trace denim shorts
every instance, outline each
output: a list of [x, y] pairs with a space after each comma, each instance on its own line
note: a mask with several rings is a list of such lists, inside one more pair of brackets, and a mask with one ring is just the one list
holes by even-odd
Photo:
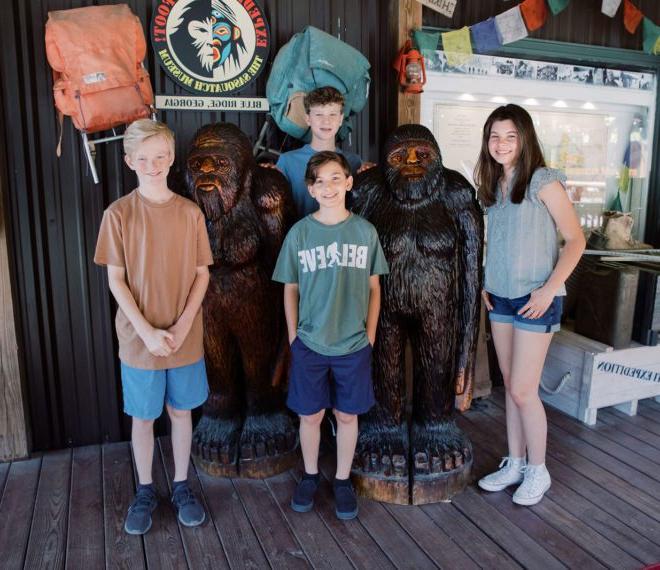
[[372, 380], [372, 347], [369, 345], [353, 353], [337, 356], [322, 355], [307, 347], [297, 336], [291, 346], [292, 359], [287, 406], [298, 415], [311, 415], [327, 408], [332, 408], [348, 414], [361, 414], [367, 412], [375, 403]]
[[161, 414], [165, 403], [178, 410], [190, 410], [199, 406], [206, 401], [209, 391], [204, 358], [192, 364], [174, 368], [159, 370], [137, 369], [121, 363], [121, 371], [124, 411], [127, 415], [141, 419], [150, 420], [158, 418]]
[[563, 296], [556, 296], [547, 310], [541, 317], [534, 319], [528, 319], [517, 313], [530, 300], [530, 294], [520, 297], [511, 299], [498, 296], [492, 293], [489, 293], [490, 302], [493, 307], [488, 313], [490, 320], [495, 322], [510, 323], [516, 328], [523, 330], [542, 333], [559, 332], [562, 313]]

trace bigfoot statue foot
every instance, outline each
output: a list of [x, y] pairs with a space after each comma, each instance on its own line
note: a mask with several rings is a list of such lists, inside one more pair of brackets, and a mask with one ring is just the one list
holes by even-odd
[[454, 422], [448, 419], [444, 421], [432, 422], [422, 424], [414, 422], [412, 426], [412, 436], [411, 455], [413, 463], [412, 470], [413, 483], [412, 504], [423, 504], [440, 500], [447, 500], [464, 489], [468, 482], [472, 463], [472, 450], [470, 441]]
[[409, 504], [409, 465], [408, 459], [409, 453], [408, 432], [406, 424], [397, 425], [392, 421], [384, 421], [369, 413], [365, 418], [360, 420], [360, 431], [352, 468], [353, 481], [359, 494], [378, 500], [402, 504]]
[[228, 477], [237, 475], [238, 443], [242, 423], [240, 417], [230, 418], [217, 418], [204, 414], [200, 420], [194, 431], [192, 445], [192, 454], [197, 465], [211, 475]]
[[297, 432], [289, 415], [284, 411], [270, 413], [250, 415], [246, 417], [241, 434], [239, 447], [240, 451], [239, 468], [241, 477], [262, 478], [271, 476], [293, 467], [298, 458], [297, 451], [298, 441]]

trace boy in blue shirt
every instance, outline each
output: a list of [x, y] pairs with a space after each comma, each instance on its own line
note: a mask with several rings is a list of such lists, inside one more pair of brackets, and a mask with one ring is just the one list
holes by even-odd
[[321, 87], [309, 92], [304, 98], [305, 118], [312, 134], [311, 142], [298, 149], [284, 153], [279, 158], [276, 166], [284, 175], [291, 185], [294, 199], [299, 219], [317, 210], [319, 205], [312, 197], [308, 191], [304, 176], [309, 159], [318, 152], [325, 151], [333, 151], [344, 155], [350, 166], [350, 174], [356, 173], [372, 166], [373, 163], [363, 163], [359, 156], [354, 153], [342, 151], [336, 148], [336, 135], [343, 122], [344, 99], [341, 93], [333, 87]]
[[375, 402], [371, 374], [371, 358], [380, 308], [380, 292], [379, 275], [388, 273], [388, 267], [375, 229], [370, 223], [345, 209], [345, 197], [352, 185], [349, 165], [345, 157], [335, 152], [325, 151], [315, 154], [310, 160], [304, 173], [309, 195], [318, 203], [318, 211], [306, 216], [292, 227], [283, 244], [273, 275], [274, 280], [284, 283], [284, 305], [292, 358], [290, 381], [287, 405], [300, 416], [300, 440], [306, 472], [296, 489], [290, 505], [297, 512], [307, 512], [313, 508], [315, 493], [319, 483], [318, 462], [320, 427], [326, 408], [333, 408], [337, 423], [337, 467], [334, 485], [337, 518], [348, 520], [358, 515], [357, 501], [349, 477], [358, 434], [358, 414], [366, 413]]

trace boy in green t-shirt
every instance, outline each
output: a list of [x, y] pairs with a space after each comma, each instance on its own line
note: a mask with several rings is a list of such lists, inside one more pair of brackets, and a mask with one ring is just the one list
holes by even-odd
[[375, 402], [371, 376], [371, 353], [375, 338], [380, 306], [379, 276], [389, 271], [375, 228], [367, 221], [345, 209], [345, 196], [353, 182], [347, 160], [337, 152], [323, 151], [314, 155], [308, 162], [305, 179], [309, 193], [319, 204], [319, 209], [296, 223], [285, 238], [272, 279], [284, 283], [284, 304], [292, 356], [291, 373], [287, 405], [300, 416], [300, 438], [305, 471], [291, 501], [292, 508], [300, 513], [313, 509], [315, 493], [319, 483], [318, 462], [320, 427], [326, 408], [333, 408], [337, 423], [337, 469], [334, 484], [337, 517], [343, 520], [357, 517], [357, 501], [349, 477], [358, 434], [358, 414], [367, 412]]

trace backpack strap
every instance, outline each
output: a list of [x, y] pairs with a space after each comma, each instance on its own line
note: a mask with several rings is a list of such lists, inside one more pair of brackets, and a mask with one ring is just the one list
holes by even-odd
[[62, 112], [57, 108], [57, 116], [59, 128], [59, 134], [58, 141], [56, 149], [56, 156], [59, 158], [61, 155], [61, 149], [63, 134], [63, 126], [64, 116]]

